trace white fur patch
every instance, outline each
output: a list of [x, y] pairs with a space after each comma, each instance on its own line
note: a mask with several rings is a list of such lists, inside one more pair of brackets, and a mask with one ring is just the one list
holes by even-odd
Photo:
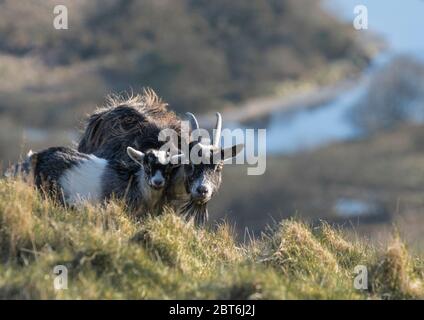
[[170, 159], [169, 155], [166, 151], [158, 150], [152, 150], [153, 153], [157, 158], [159, 162], [160, 163], [164, 165], [168, 164], [168, 163]]
[[144, 170], [140, 170], [138, 174], [138, 181], [139, 187], [142, 191], [142, 195], [143, 201], [147, 207], [148, 208], [153, 208], [158, 202], [161, 198], [163, 193], [163, 189], [157, 190], [152, 189], [147, 182], [145, 177], [145, 173]]
[[59, 182], [63, 190], [66, 201], [70, 205], [80, 204], [86, 201], [93, 203], [100, 202], [102, 194], [102, 176], [105, 170], [107, 163], [105, 159], [98, 158], [93, 155], [90, 155], [90, 159], [85, 160], [78, 165], [66, 170], [59, 180]]

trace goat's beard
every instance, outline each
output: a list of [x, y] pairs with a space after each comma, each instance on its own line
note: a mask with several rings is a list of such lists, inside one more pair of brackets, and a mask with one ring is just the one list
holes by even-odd
[[206, 222], [208, 219], [208, 214], [207, 203], [199, 203], [192, 201], [194, 200], [189, 200], [184, 204], [182, 208], [182, 212], [186, 220], [190, 221], [192, 219], [195, 225], [203, 226]]

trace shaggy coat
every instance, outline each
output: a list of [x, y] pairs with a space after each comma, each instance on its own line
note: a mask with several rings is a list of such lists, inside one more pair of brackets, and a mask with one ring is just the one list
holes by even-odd
[[[164, 129], [172, 129], [181, 135], [181, 120], [172, 112], [167, 110], [166, 106], [152, 90], [145, 90], [143, 95], [138, 95], [128, 100], [124, 100], [117, 98], [111, 99], [107, 107], [99, 109], [88, 119], [84, 133], [79, 144], [78, 150], [85, 153], [89, 152], [106, 159], [118, 159], [125, 162], [129, 159], [123, 150], [124, 146], [132, 146], [143, 151], [149, 148], [160, 148], [164, 143], [158, 141], [159, 132]], [[198, 224], [203, 224], [208, 218], [207, 203], [217, 192], [221, 183], [223, 161], [215, 164], [185, 164], [172, 172], [169, 185], [166, 191], [164, 203], [189, 219], [193, 219]], [[211, 146], [204, 146], [198, 141], [192, 141], [189, 145], [190, 153], [192, 148], [200, 146], [206, 157], [212, 157], [217, 153], [222, 153], [226, 150], [219, 149], [218, 144]], [[222, 159], [231, 158], [241, 150], [238, 146], [233, 146]], [[221, 132], [221, 117], [218, 113], [217, 131]], [[197, 119], [191, 115], [195, 123], [194, 128], [198, 129]], [[219, 138], [215, 139], [219, 143]]]
[[107, 106], [97, 109], [87, 120], [84, 131], [77, 148], [79, 152], [95, 155], [104, 159], [128, 161], [130, 160], [126, 151], [127, 146], [132, 147], [143, 152], [149, 149], [159, 149], [165, 143], [158, 140], [159, 133], [164, 129], [168, 128], [180, 133], [180, 121], [174, 113], [167, 110], [167, 106], [151, 89], [145, 89], [142, 95], [133, 96], [128, 99], [116, 96], [109, 96]]
[[[107, 106], [96, 110], [87, 120], [83, 134], [78, 145], [78, 151], [85, 153], [91, 153], [102, 158], [126, 162], [130, 160], [125, 150], [128, 145], [142, 151], [152, 148], [158, 149], [165, 143], [158, 140], [159, 133], [164, 129], [171, 129], [181, 134], [181, 121], [173, 112], [168, 110], [166, 104], [151, 89], [145, 89], [142, 94], [131, 97], [127, 99], [115, 96], [109, 98]], [[184, 213], [186, 205], [191, 203], [190, 188], [187, 183], [184, 167], [183, 165], [171, 173], [170, 182], [167, 187], [164, 204], [169, 206], [179, 213]], [[194, 216], [194, 213], [187, 216]]]

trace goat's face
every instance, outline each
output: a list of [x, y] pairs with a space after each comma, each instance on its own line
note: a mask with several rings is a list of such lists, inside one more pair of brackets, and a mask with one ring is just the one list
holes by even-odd
[[195, 151], [199, 156], [202, 161], [199, 163], [190, 162], [184, 166], [186, 180], [185, 181], [186, 191], [190, 194], [193, 201], [198, 204], [206, 204], [214, 195], [219, 189], [222, 179], [222, 170], [224, 165], [224, 161], [234, 157], [243, 149], [243, 145], [235, 145], [231, 147], [223, 149], [216, 147], [195, 142], [191, 144], [190, 150], [197, 149]]
[[187, 192], [191, 195], [191, 199], [196, 203], [201, 204], [207, 203], [218, 190], [221, 184], [221, 178], [222, 164], [200, 164], [196, 165], [192, 164], [188, 164], [184, 166], [186, 179], [186, 188]]
[[[154, 190], [158, 191], [163, 189], [168, 183], [171, 175], [171, 173], [175, 166], [170, 163], [172, 158], [168, 152], [150, 149], [144, 153], [134, 149], [128, 146], [127, 151], [130, 158], [136, 162], [141, 165], [144, 172], [143, 176], [148, 186]], [[178, 155], [172, 157], [178, 157]]]
[[[198, 140], [191, 142], [189, 147], [190, 151], [190, 163], [185, 166], [185, 184], [186, 190], [191, 196], [192, 202], [205, 205], [218, 190], [220, 186], [222, 177], [222, 170], [224, 161], [234, 157], [243, 150], [244, 145], [240, 144], [227, 148], [223, 148], [219, 147], [221, 138], [222, 120], [220, 113], [216, 113], [217, 118], [214, 135], [213, 144], [203, 144], [200, 135]], [[192, 130], [199, 130], [199, 125], [195, 116], [191, 113], [187, 113], [191, 122]], [[192, 155], [196, 155], [196, 159], [193, 159]]]

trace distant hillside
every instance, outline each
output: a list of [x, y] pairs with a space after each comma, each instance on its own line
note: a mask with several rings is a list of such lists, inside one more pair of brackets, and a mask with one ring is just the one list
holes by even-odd
[[422, 61], [407, 55], [402, 55], [394, 58], [383, 68], [376, 73], [371, 80], [370, 85], [363, 97], [356, 103], [350, 113], [353, 122], [364, 134], [375, 133], [384, 130], [390, 130], [404, 123], [422, 123], [424, 118], [424, 65]]
[[0, 2], [0, 67], [4, 72], [1, 77], [9, 83], [0, 85], [0, 111], [12, 113], [12, 117], [19, 118], [21, 109], [33, 115], [29, 109], [35, 108], [41, 113], [34, 118], [23, 115], [23, 121], [35, 125], [75, 124], [75, 118], [65, 119], [59, 110], [86, 111], [95, 103], [100, 102], [106, 92], [151, 86], [178, 111], [199, 111], [209, 107], [220, 108], [223, 102], [236, 102], [251, 96], [266, 94], [275, 84], [288, 79], [299, 79], [317, 68], [340, 59], [347, 60], [360, 69], [368, 60], [363, 48], [355, 42], [352, 27], [343, 25], [322, 10], [318, 1], [294, 0], [211, 1], [195, 0], [148, 0], [68, 1], [69, 30], [55, 30], [52, 25], [54, 1], [47, 0], [42, 2], [5, 0]]
[[[70, 30], [54, 30], [53, 25], [53, 9], [58, 1], [2, 0], [0, 7], [0, 165], [13, 161], [30, 148], [44, 147], [48, 145], [68, 143], [74, 132], [86, 114], [102, 103], [107, 93], [128, 90], [139, 91], [142, 86], [151, 86], [177, 112], [191, 111], [200, 113], [212, 109], [219, 109], [228, 104], [238, 103], [250, 97], [272, 95], [283, 87], [292, 93], [293, 82], [296, 88], [304, 84], [334, 81], [334, 74], [341, 78], [359, 71], [368, 63], [368, 53], [355, 39], [355, 34], [352, 28], [339, 22], [321, 9], [319, 1], [295, 0], [206, 1], [202, 0], [122, 0], [62, 1], [68, 8]], [[40, 128], [51, 131], [35, 133], [32, 128]]]
[[[218, 196], [212, 200], [211, 212], [215, 218], [226, 217], [237, 223], [238, 230], [242, 233], [246, 226], [255, 226], [257, 233], [273, 221], [289, 217], [295, 214], [299, 217], [313, 221], [323, 219], [343, 225], [348, 229], [353, 226], [358, 229], [358, 233], [378, 241], [386, 237], [393, 224], [397, 225], [408, 243], [413, 243], [416, 249], [424, 253], [424, 216], [421, 211], [424, 206], [423, 191], [424, 177], [421, 173], [424, 162], [424, 125], [405, 124], [394, 130], [381, 132], [373, 135], [368, 139], [338, 143], [315, 150], [289, 156], [268, 156], [266, 172], [261, 176], [247, 176], [245, 166], [227, 166], [223, 172], [223, 183]], [[366, 208], [349, 215], [339, 209], [338, 204], [346, 200], [364, 204]]]
[[[375, 299], [424, 298], [424, 258], [412, 256], [399, 238], [395, 236], [388, 248], [376, 248], [362, 241], [347, 242], [342, 233], [325, 224], [311, 228], [300, 221], [284, 220], [260, 240], [244, 244], [237, 244], [228, 225], [222, 224], [212, 229], [198, 229], [184, 222], [172, 213], [165, 213], [159, 217], [146, 218], [140, 223], [135, 221], [125, 213], [119, 205], [111, 204], [106, 208], [87, 207], [79, 210], [67, 210], [42, 199], [34, 190], [20, 182], [0, 180], [0, 298], [7, 299], [153, 299], [364, 299], [371, 298]], [[57, 265], [66, 266], [68, 273], [67, 290], [55, 290], [53, 285], [56, 275], [52, 272]], [[368, 289], [363, 291], [354, 288], [355, 268], [359, 264], [367, 267], [368, 274]]]

